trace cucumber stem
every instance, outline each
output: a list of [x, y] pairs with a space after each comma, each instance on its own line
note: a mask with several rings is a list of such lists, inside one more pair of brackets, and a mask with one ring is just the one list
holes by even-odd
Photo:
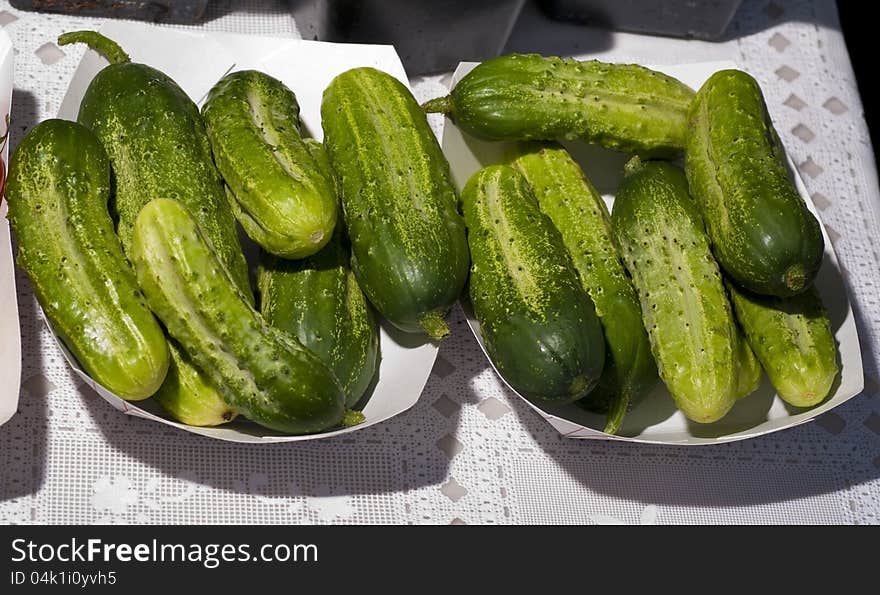
[[419, 320], [419, 324], [431, 338], [438, 341], [450, 334], [450, 330], [444, 319], [443, 315], [438, 311], [432, 311], [423, 315]]
[[365, 421], [365, 416], [362, 412], [349, 409], [346, 409], [341, 422], [341, 426], [344, 428], [352, 427], [360, 424]]
[[606, 424], [603, 431], [608, 434], [615, 435], [619, 430], [628, 411], [631, 399], [628, 391], [622, 390], [615, 399], [613, 399], [609, 407], [606, 420]]
[[805, 288], [807, 280], [807, 276], [806, 272], [801, 264], [795, 264], [788, 268], [785, 273], [783, 278], [785, 286], [794, 293], [800, 293]]
[[624, 166], [624, 172], [627, 176], [632, 174], [638, 171], [643, 167], [643, 163], [640, 157], [636, 155], [629, 160]]
[[117, 64], [131, 62], [129, 55], [114, 41], [103, 35], [94, 31], [86, 31], [85, 30], [65, 33], [59, 36], [57, 41], [60, 46], [76, 43], [84, 43], [91, 49], [100, 54], [112, 64]]
[[433, 99], [426, 102], [420, 107], [427, 113], [442, 113], [447, 114], [453, 112], [453, 103], [451, 95], [448, 95]]

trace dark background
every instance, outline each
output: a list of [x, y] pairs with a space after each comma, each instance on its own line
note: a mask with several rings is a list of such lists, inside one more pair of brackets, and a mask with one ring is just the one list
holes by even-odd
[[878, 70], [876, 61], [877, 51], [877, 32], [871, 28], [876, 2], [857, 2], [853, 0], [838, 0], [838, 8], [843, 32], [857, 80], [867, 122], [871, 136], [872, 144], [876, 153], [880, 131], [880, 115], [877, 100], [878, 93], [875, 78]]

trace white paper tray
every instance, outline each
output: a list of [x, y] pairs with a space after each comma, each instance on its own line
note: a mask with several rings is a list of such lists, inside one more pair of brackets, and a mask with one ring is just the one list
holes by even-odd
[[[0, 206], [0, 388], [0, 426], [9, 420], [16, 412], [19, 398], [21, 365], [20, 333], [13, 258], [9, 225], [6, 217], [7, 207], [5, 199]], [[7, 120], [10, 114], [13, 84], [13, 49], [11, 40], [5, 30], [0, 29], [0, 135], [8, 133]], [[9, 143], [8, 139], [0, 156], [8, 169], [8, 157]]]
[[[320, 105], [323, 92], [335, 76], [351, 68], [371, 66], [387, 72], [409, 87], [403, 67], [394, 49], [389, 46], [328, 43], [223, 33], [191, 33], [134, 23], [112, 22], [102, 27], [101, 32], [119, 43], [129, 54], [133, 61], [148, 64], [170, 75], [193, 100], [200, 104], [214, 84], [228, 72], [253, 68], [267, 73], [279, 79], [295, 92], [301, 108], [301, 118], [308, 133], [319, 140], [323, 138], [320, 116]], [[126, 402], [97, 383], [85, 373], [57, 336], [56, 341], [76, 374], [113, 406], [127, 414], [148, 419], [201, 435], [234, 442], [266, 443], [313, 440], [357, 431], [388, 419], [408, 409], [416, 403], [431, 372], [438, 350], [437, 345], [420, 336], [401, 333], [383, 322], [380, 337], [381, 363], [373, 391], [362, 411], [366, 421], [354, 427], [324, 433], [301, 436], [280, 435], [244, 420], [214, 428], [201, 428], [184, 425], [165, 418], [161, 408], [151, 401]], [[81, 100], [91, 80], [108, 63], [95, 52], [87, 51], [76, 71], [60, 108], [58, 118], [75, 120]]]
[[[693, 424], [676, 409], [667, 389], [660, 383], [627, 417], [618, 435], [611, 436], [602, 432], [605, 420], [603, 416], [587, 412], [575, 405], [538, 405], [520, 396], [525, 402], [563, 435], [570, 438], [612, 440], [661, 444], [694, 445], [714, 444], [745, 439], [795, 426], [808, 421], [862, 392], [864, 384], [861, 354], [854, 316], [832, 244], [823, 225], [822, 229], [825, 241], [825, 257], [815, 284], [827, 309], [840, 350], [842, 369], [839, 383], [832, 397], [813, 409], [797, 409], [786, 404], [777, 396], [765, 374], [758, 392], [738, 402], [727, 416], [713, 424]], [[502, 162], [502, 156], [510, 147], [510, 143], [486, 142], [473, 138], [457, 128], [450, 118], [445, 118], [442, 147], [449, 161], [453, 177], [459, 190], [476, 171], [487, 165]], [[626, 155], [577, 142], [564, 143], [603, 196], [610, 209], [613, 204], [613, 194], [622, 178]], [[716, 71], [737, 66], [730, 62], [706, 62], [654, 67], [697, 89]], [[462, 302], [471, 329], [485, 354], [479, 326], [464, 295]], [[812, 212], [821, 220], [796, 169], [792, 167], [798, 189]], [[461, 63], [453, 75], [453, 85], [474, 68], [477, 63]]]

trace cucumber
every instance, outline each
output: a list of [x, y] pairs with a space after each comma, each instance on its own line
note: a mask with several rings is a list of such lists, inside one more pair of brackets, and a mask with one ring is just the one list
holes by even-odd
[[616, 194], [612, 215], [615, 236], [639, 297], [643, 318], [660, 375], [679, 409], [692, 421], [706, 423], [717, 421], [731, 409], [739, 393], [740, 355], [735, 320], [698, 211], [688, 192], [685, 176], [677, 167], [665, 162], [642, 162], [636, 157], [627, 165], [625, 177]]
[[345, 224], [352, 248], [352, 269], [362, 289], [376, 309], [397, 328], [409, 332], [425, 331], [432, 339], [442, 339], [449, 331], [444, 317], [458, 297], [467, 279], [469, 258], [464, 223], [457, 210], [457, 199], [447, 162], [424, 114], [406, 87], [390, 75], [372, 68], [358, 68], [339, 74], [324, 92], [321, 108], [325, 147], [336, 175], [343, 206]]
[[[192, 212], [214, 248], [223, 266], [229, 270], [239, 289], [253, 303], [246, 261], [239, 242], [235, 219], [228, 205], [222, 181], [214, 165], [209, 140], [198, 108], [175, 82], [163, 73], [146, 65], [130, 62], [128, 55], [113, 41], [95, 32], [80, 31], [63, 34], [58, 41], [59, 45], [81, 42], [105, 56], [112, 63], [98, 73], [87, 88], [80, 106], [78, 120], [96, 133], [110, 159], [115, 183], [113, 210], [117, 220], [117, 231], [126, 255], [131, 258], [132, 229], [138, 213], [153, 198], [162, 197], [180, 200]], [[191, 364], [181, 351], [172, 347], [170, 351], [174, 364], [158, 397], [172, 415], [177, 411], [190, 411], [189, 419], [201, 419], [204, 424], [215, 425], [225, 421], [215, 413], [224, 409], [223, 400], [207, 381], [191, 381], [196, 371], [183, 369]]]
[[297, 262], [262, 253], [258, 275], [258, 286], [261, 297], [261, 313], [269, 323], [297, 338], [304, 346], [316, 354], [333, 371], [346, 393], [346, 406], [351, 407], [364, 395], [377, 371], [379, 359], [379, 345], [378, 326], [371, 310], [348, 265], [349, 256], [339, 232], [319, 253]]
[[511, 164], [525, 176], [537, 199], [540, 210], [548, 216], [560, 233], [564, 244], [571, 257], [582, 287], [590, 295], [603, 328], [606, 344], [605, 367], [596, 390], [577, 404], [603, 413], [611, 411], [605, 432], [616, 433], [626, 411], [655, 385], [658, 379], [647, 333], [642, 320], [638, 298], [619, 256], [613, 237], [610, 216], [604, 201], [564, 147], [554, 143], [521, 144], [511, 155]]
[[700, 209], [717, 259], [726, 274], [742, 286], [756, 293], [786, 297], [804, 291], [815, 278], [824, 254], [824, 241], [818, 221], [807, 208], [794, 183], [786, 163], [784, 150], [772, 124], [758, 83], [746, 73], [738, 70], [724, 70], [714, 74], [699, 91], [689, 111], [689, 129], [685, 162], [690, 190]]
[[47, 120], [33, 128], [20, 143], [11, 160], [6, 195], [9, 207], [8, 216], [18, 242], [18, 264], [30, 277], [38, 300], [55, 330], [86, 372], [108, 390], [126, 400], [140, 400], [151, 396], [162, 384], [169, 366], [169, 355], [163, 331], [145, 303], [134, 274], [123, 253], [108, 210], [111, 176], [110, 163], [97, 138], [86, 128], [75, 123], [59, 120]]
[[429, 112], [448, 113], [460, 128], [473, 136], [487, 140], [537, 140], [580, 139], [620, 151], [645, 156], [674, 156], [684, 149], [688, 107], [694, 95], [693, 90], [674, 78], [638, 65], [616, 64], [541, 56], [536, 54], [510, 54], [488, 60], [480, 64], [458, 82], [450, 95], [427, 102], [423, 107]]
[[468, 181], [461, 196], [472, 259], [469, 295], [489, 357], [501, 376], [520, 394], [528, 399], [563, 403], [580, 399], [594, 387], [602, 371], [605, 353], [602, 329], [589, 296], [581, 287], [575, 268], [558, 231], [541, 211], [525, 177], [511, 166], [500, 165], [483, 168]]
[[737, 326], [737, 362], [738, 370], [736, 396], [737, 400], [742, 399], [754, 392], [758, 387], [760, 383], [762, 372], [762, 368], [742, 331], [741, 327]]
[[232, 209], [248, 236], [269, 253], [286, 258], [302, 258], [318, 252], [330, 239], [337, 219], [337, 200], [332, 179], [327, 178], [302, 136], [297, 99], [292, 91], [273, 77], [257, 71], [248, 70], [228, 74], [212, 88], [202, 109], [216, 164], [228, 187]]
[[340, 423], [343, 417], [345, 394], [333, 374], [321, 360], [292, 337], [270, 325], [253, 309], [217, 256], [199, 225], [180, 201], [159, 198], [150, 202], [139, 214], [133, 230], [132, 253], [138, 280], [153, 310], [185, 351], [234, 411], [267, 428], [293, 434], [318, 432]]
[[757, 295], [727, 282], [736, 315], [754, 352], [781, 398], [789, 404], [799, 407], [812, 407], [824, 401], [828, 396], [840, 371], [840, 360], [836, 342], [822, 302], [814, 287], [792, 298], [781, 298]]

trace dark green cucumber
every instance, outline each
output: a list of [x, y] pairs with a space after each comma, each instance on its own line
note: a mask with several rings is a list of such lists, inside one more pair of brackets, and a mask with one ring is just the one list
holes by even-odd
[[302, 258], [315, 253], [330, 241], [337, 218], [337, 199], [332, 179], [327, 178], [302, 136], [299, 115], [299, 106], [294, 93], [278, 80], [261, 72], [249, 70], [228, 74], [212, 88], [202, 110], [217, 166], [230, 190], [230, 203], [237, 218], [249, 236], [269, 253], [286, 258]]
[[499, 373], [521, 395], [530, 399], [569, 402], [583, 397], [596, 385], [604, 364], [605, 346], [600, 323], [589, 296], [581, 286], [575, 268], [558, 231], [541, 211], [525, 177], [514, 168], [502, 165], [483, 168], [468, 181], [461, 196], [472, 260], [469, 288], [470, 298], [488, 354]]
[[[197, 106], [171, 78], [147, 65], [130, 62], [126, 53], [114, 42], [95, 32], [81, 31], [61, 35], [59, 44], [83, 42], [106, 57], [112, 63], [97, 74], [87, 89], [80, 106], [78, 120], [95, 132], [107, 152], [113, 169], [115, 185], [114, 203], [118, 234], [129, 259], [133, 224], [142, 207], [154, 198], [162, 197], [180, 200], [192, 212], [214, 248], [223, 266], [229, 270], [239, 289], [252, 301], [247, 267], [238, 238], [235, 219], [229, 207], [222, 181], [214, 165], [207, 133]], [[181, 351], [171, 346], [171, 356], [174, 361], [164, 387], [157, 394], [158, 399], [173, 416], [175, 411], [190, 411], [189, 419], [200, 419], [200, 425], [216, 425], [224, 422], [224, 404], [218, 393], [206, 382], [190, 381], [196, 372], [188, 369], [180, 378], [174, 378], [177, 372], [192, 364]]]
[[289, 335], [269, 324], [250, 305], [214, 252], [209, 241], [187, 209], [178, 201], [159, 198], [148, 203], [137, 218], [132, 237], [132, 254], [138, 280], [154, 312], [233, 410], [270, 429], [295, 434], [318, 432], [340, 423], [344, 413], [345, 394], [329, 368], [314, 354]]
[[457, 210], [457, 197], [446, 160], [424, 114], [406, 87], [388, 74], [371, 68], [357, 68], [338, 75], [325, 91], [321, 107], [325, 146], [337, 178], [348, 236], [352, 246], [352, 268], [362, 289], [378, 311], [396, 327], [409, 332], [423, 331], [436, 340], [449, 333], [444, 317], [458, 297], [466, 281], [469, 259], [464, 224]]
[[36, 296], [57, 333], [88, 375], [122, 399], [135, 400], [150, 397], [164, 381], [169, 364], [169, 355], [163, 331], [145, 303], [133, 271], [123, 253], [108, 210], [111, 174], [109, 161], [97, 138], [86, 128], [76, 123], [59, 120], [48, 120], [33, 128], [20, 143], [11, 160], [6, 195], [9, 206], [9, 219], [18, 241], [18, 264], [31, 278]]
[[689, 129], [685, 164], [690, 190], [700, 209], [717, 259], [727, 275], [744, 287], [756, 293], [786, 297], [804, 291], [815, 278], [824, 254], [824, 241], [819, 224], [800, 196], [787, 167], [784, 150], [772, 124], [758, 83], [746, 73], [738, 70], [725, 70], [716, 73], [703, 85], [689, 111]]
[[728, 287], [736, 315], [754, 352], [781, 398], [789, 404], [799, 407], [810, 407], [818, 404], [827, 398], [840, 371], [840, 360], [836, 342], [822, 302], [814, 288], [790, 298], [781, 298], [757, 295], [728, 282]]
[[449, 96], [430, 101], [424, 106], [427, 111], [448, 113], [460, 128], [474, 136], [488, 140], [537, 140], [580, 139], [620, 151], [647, 156], [672, 156], [684, 149], [687, 109], [694, 95], [693, 90], [674, 78], [638, 65], [616, 64], [541, 56], [536, 54], [511, 54], [484, 61], [459, 81]]
[[346, 406], [352, 406], [363, 396], [376, 373], [379, 360], [379, 345], [378, 326], [370, 308], [348, 265], [349, 255], [338, 232], [333, 239], [318, 253], [306, 259], [290, 261], [263, 253], [258, 274], [258, 285], [261, 298], [261, 313], [269, 323], [295, 337], [329, 366], [346, 392]]
[[643, 318], [660, 375], [679, 408], [692, 421], [704, 423], [717, 421], [729, 411], [740, 392], [740, 354], [735, 320], [698, 211], [688, 192], [685, 176], [676, 166], [661, 162], [640, 162], [637, 157], [627, 165], [627, 173], [616, 194], [612, 215], [615, 236], [639, 297]]
[[221, 179], [214, 165], [209, 141], [198, 107], [173, 80], [161, 72], [144, 64], [132, 63], [118, 45], [97, 33], [85, 31], [63, 34], [58, 41], [60, 45], [83, 42], [112, 62], [97, 74], [86, 90], [79, 109], [78, 121], [95, 132], [110, 158], [115, 180], [115, 209], [118, 216], [117, 231], [125, 250], [129, 253], [133, 224], [142, 207], [155, 197], [179, 199], [194, 215], [214, 247], [223, 265], [229, 269], [240, 289], [246, 294], [250, 294], [247, 266], [238, 240], [235, 219], [228, 205]]
[[602, 325], [606, 344], [605, 367], [596, 390], [578, 403], [589, 409], [605, 412], [613, 411], [605, 432], [615, 433], [619, 427], [623, 413], [656, 384], [658, 377], [647, 334], [643, 324], [638, 298], [619, 256], [613, 237], [610, 216], [604, 201], [565, 148], [555, 143], [535, 143], [518, 146], [510, 163], [524, 175], [535, 194], [541, 211], [548, 216], [558, 230], [575, 266], [582, 286], [590, 295]]

